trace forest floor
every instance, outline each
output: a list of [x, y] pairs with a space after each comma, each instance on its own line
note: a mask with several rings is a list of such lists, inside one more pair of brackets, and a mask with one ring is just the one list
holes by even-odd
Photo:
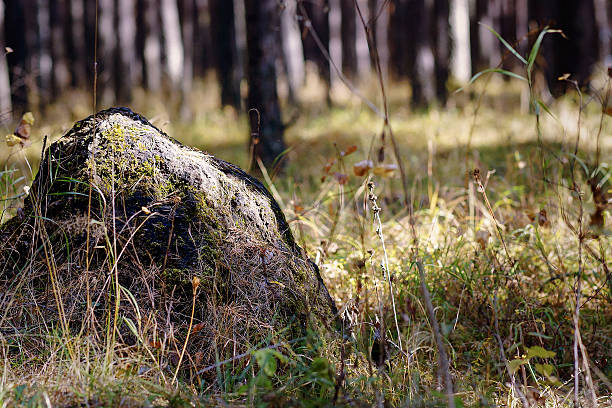
[[[611, 197], [612, 128], [596, 95], [571, 93], [541, 109], [538, 126], [535, 113], [526, 108], [524, 91], [511, 81], [476, 82], [468, 91], [451, 95], [448, 108], [414, 112], [407, 106], [408, 87], [397, 83], [389, 95], [391, 126], [408, 184], [403, 187], [390, 133], [382, 133], [384, 121], [353, 96], [338, 93], [333, 108], [325, 107], [316, 94], [304, 95], [297, 119], [287, 127], [286, 169], [265, 175], [266, 183], [283, 209], [298, 242], [320, 267], [323, 279], [352, 328], [351, 340], [333, 350], [321, 350], [322, 358], [308, 362], [287, 348], [274, 355], [274, 370], [265, 370], [252, 358], [253, 381], [241, 382], [219, 370], [216, 384], [172, 383], [163, 376], [139, 372], [143, 357], [116, 350], [110, 362], [94, 353], [105, 346], [92, 344], [92, 338], [72, 339], [80, 347], [77, 359], [68, 355], [57, 332], [38, 333], [49, 338], [47, 350], [21, 350], [20, 334], [0, 332], [0, 405], [57, 406], [191, 406], [212, 404], [222, 406], [445, 406], [444, 369], [440, 370], [440, 345], [436, 341], [436, 324], [449, 360], [456, 406], [571, 406], [574, 398], [574, 352], [579, 354], [578, 398], [585, 405], [612, 406], [612, 276], [609, 272], [612, 242], [609, 205], [602, 224], [596, 214], [597, 190]], [[163, 99], [137, 94], [131, 107], [178, 140], [246, 168], [249, 164], [247, 119], [231, 110], [218, 110], [211, 86], [200, 83], [192, 96], [192, 119], [179, 120]], [[44, 134], [55, 140], [77, 120], [91, 113], [88, 96], [76, 94], [36, 115], [31, 146], [24, 150], [1, 148], [0, 156], [3, 172], [0, 199], [20, 195], [33, 167], [35, 173]], [[389, 358], [379, 369], [372, 358], [375, 333], [382, 324], [388, 343], [384, 349]], [[437, 322], [432, 321], [421, 284], [425, 279]], [[367, 189], [370, 180], [381, 212], [374, 214]], [[581, 340], [574, 350], [577, 297]], [[19, 206], [19, 202], [2, 200], [2, 206]], [[479, 168], [482, 189], [472, 175]], [[286, 118], [298, 109], [286, 107]], [[405, 205], [406, 194], [411, 197], [412, 207]], [[3, 212], [4, 221], [15, 209]], [[377, 95], [374, 87], [365, 94]]]

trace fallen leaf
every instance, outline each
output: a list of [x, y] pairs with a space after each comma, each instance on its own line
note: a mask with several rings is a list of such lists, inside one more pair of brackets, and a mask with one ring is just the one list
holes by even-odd
[[341, 152], [341, 156], [347, 156], [352, 153], [356, 151], [357, 150], [357, 146], [355, 145], [350, 145], [346, 150]]
[[370, 170], [373, 168], [373, 162], [370, 160], [364, 160], [357, 163], [353, 165], [353, 171], [355, 175], [360, 177], [365, 175]]
[[373, 170], [374, 174], [380, 177], [392, 177], [394, 173], [397, 169], [397, 165], [393, 164], [381, 164], [383, 165], [376, 166]]
[[205, 326], [205, 324], [203, 323], [198, 323], [192, 327], [191, 333], [194, 334], [195, 334], [201, 331]]

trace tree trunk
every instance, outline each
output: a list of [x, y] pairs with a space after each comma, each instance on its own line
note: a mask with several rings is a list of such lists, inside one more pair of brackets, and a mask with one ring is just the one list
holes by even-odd
[[98, 59], [97, 64], [98, 68], [97, 91], [99, 102], [102, 106], [113, 106], [116, 102], [116, 96], [115, 92], [114, 79], [116, 60], [116, 39], [114, 17], [114, 0], [99, 0], [98, 21]]
[[438, 100], [442, 105], [446, 105], [447, 95], [447, 89], [446, 85], [449, 77], [450, 55], [450, 45], [451, 41], [450, 30], [450, 8], [448, 0], [434, 0], [433, 11], [434, 24], [430, 25], [432, 29], [431, 33], [433, 41], [433, 46], [435, 57], [435, 68], [436, 96]]
[[297, 2], [294, 0], [285, 1], [285, 6], [281, 14], [281, 38], [283, 49], [283, 56], [287, 70], [287, 77], [290, 99], [295, 103], [298, 92], [304, 84], [305, 76], [304, 57], [297, 16]]
[[235, 17], [233, 1], [228, 0], [210, 0], [211, 32], [215, 64], [215, 68], [219, 82], [221, 86], [221, 103], [225, 106], [231, 106], [236, 109], [240, 109], [240, 78], [237, 71], [237, 59], [236, 36], [234, 23]]
[[612, 30], [608, 8], [610, 2], [605, 0], [594, 0], [594, 5], [599, 41], [599, 59], [603, 60], [608, 56], [612, 54], [612, 49], [611, 45], [612, 41]]
[[51, 36], [51, 55], [53, 67], [52, 78], [52, 97], [55, 98], [62, 94], [70, 84], [71, 81], [67, 58], [64, 30], [66, 30], [68, 21], [66, 13], [67, 9], [65, 0], [53, 0], [49, 2], [49, 9]]
[[500, 56], [499, 40], [484, 25], [488, 26], [499, 32], [499, 0], [476, 0], [476, 4], [475, 11], [473, 15], [474, 20], [472, 23], [473, 32], [471, 32], [472, 44], [472, 64], [473, 74], [487, 68], [495, 67], [500, 63], [501, 55]]
[[551, 34], [546, 36], [541, 45], [541, 56], [538, 60], [540, 66], [545, 73], [549, 88], [554, 96], [562, 95], [570, 86], [564, 81], [557, 81], [558, 77], [567, 73], [582, 86], [586, 84], [591, 73], [593, 65], [597, 62], [598, 52], [597, 35], [594, 5], [593, 1], [549, 0], [542, 0], [530, 4], [531, 19], [540, 27], [548, 26], [563, 30], [565, 38], [557, 34]]
[[453, 42], [451, 52], [451, 71], [454, 78], [461, 83], [466, 83], [470, 80], [471, 74], [470, 41], [470, 21], [469, 0], [456, 0], [451, 2], [451, 29]]
[[132, 90], [139, 81], [140, 68], [136, 50], [136, 0], [116, 0], [116, 7], [118, 19], [118, 66], [115, 85], [118, 102], [122, 104], [130, 102], [132, 95]]
[[[389, 50], [390, 72], [395, 79], [403, 79], [407, 77], [412, 69], [411, 66], [415, 62], [417, 42], [413, 31], [414, 27], [410, 27], [410, 2], [413, 0], [393, 0], [390, 4], [388, 38]], [[378, 12], [378, 7], [372, 9], [373, 14]], [[377, 40], [376, 42], [377, 46], [381, 42]], [[373, 29], [376, 30], [376, 25]]]
[[[304, 55], [305, 60], [313, 62], [317, 68], [319, 76], [323, 81], [326, 87], [327, 102], [330, 103], [330, 97], [329, 93], [331, 82], [330, 73], [330, 65], [325, 53], [329, 54], [329, 44], [330, 36], [328, 16], [329, 9], [328, 0], [315, 0], [309, 1], [299, 0], [298, 5], [298, 10], [303, 34], [302, 36]], [[320, 44], [317, 44], [314, 35], [318, 37]]]
[[341, 10], [341, 28], [342, 50], [342, 70], [345, 75], [350, 78], [354, 78], [357, 73], [357, 62], [356, 39], [356, 12], [354, 0], [340, 0]]
[[71, 80], [72, 87], [85, 87], [87, 84], [87, 69], [88, 65], [87, 54], [88, 43], [86, 42], [85, 27], [85, 13], [84, 0], [69, 0], [68, 28], [68, 55]]
[[39, 45], [38, 54], [39, 52], [38, 78], [39, 102], [42, 109], [51, 102], [51, 98], [53, 75], [53, 61], [51, 51], [51, 26], [49, 6], [48, 0], [37, 0], [37, 7], [38, 37]]
[[171, 83], [172, 89], [180, 89], [181, 81], [181, 77], [183, 73], [184, 61], [184, 51], [181, 37], [179, 16], [177, 0], [161, 0], [161, 15], [164, 43], [164, 48], [166, 59], [166, 71]]
[[[266, 166], [271, 166], [275, 160], [285, 149], [283, 138], [283, 126], [277, 92], [276, 81], [276, 61], [280, 52], [278, 41], [277, 30], [280, 30], [280, 20], [278, 4], [276, 0], [245, 0], [248, 62], [247, 78], [249, 87], [248, 96], [248, 107], [251, 118], [255, 118], [252, 122], [251, 142], [254, 158], [260, 158]], [[251, 109], [256, 109], [260, 115], [254, 115]]]
[[159, 9], [157, 6], [157, 0], [143, 0], [144, 4], [143, 10], [144, 16], [144, 41], [143, 54], [145, 81], [146, 88], [154, 92], [159, 91], [161, 83], [162, 70], [161, 65], [161, 45], [160, 20]]
[[11, 120], [12, 109], [11, 98], [11, 90], [5, 49], [6, 45], [4, 38], [4, 14], [5, 16], [4, 2], [0, 1], [0, 125]]
[[[363, 23], [358, 15], [356, 15], [356, 48], [357, 68], [358, 78], [364, 79], [368, 77], [371, 72], [371, 65], [370, 52], [368, 46], [368, 41]], [[366, 24], [369, 19], [369, 11], [367, 1], [369, 0], [356, 0]]]
[[195, 24], [194, 17], [195, 7], [194, 0], [181, 0], [181, 22], [184, 51], [184, 64], [181, 85], [181, 94], [182, 98], [181, 105], [181, 118], [186, 119], [191, 118], [192, 113], [189, 101], [189, 97], [192, 88], [194, 72], [194, 56]]
[[435, 61], [430, 42], [428, 29], [431, 19], [431, 9], [426, 0], [411, 0], [407, 11], [410, 17], [408, 24], [412, 40], [416, 45], [416, 51], [415, 60], [410, 73], [410, 81], [412, 89], [412, 104], [416, 107], [425, 107], [431, 104], [435, 98]]

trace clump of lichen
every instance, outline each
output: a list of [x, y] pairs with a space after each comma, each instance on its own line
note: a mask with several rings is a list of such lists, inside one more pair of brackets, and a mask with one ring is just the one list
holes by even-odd
[[[66, 330], [108, 336], [110, 332], [100, 328], [117, 327], [119, 344], [158, 351], [169, 366], [173, 365], [191, 326], [185, 371], [193, 373], [209, 365], [268, 342], [304, 336], [308, 330], [333, 336], [337, 326], [337, 312], [317, 269], [295, 243], [280, 208], [262, 185], [236, 167], [204, 153], [182, 146], [141, 117], [125, 109], [110, 109], [77, 123], [63, 138], [49, 147], [24, 209], [24, 216], [0, 227], [0, 237], [12, 243], [0, 251], [0, 290], [14, 299], [34, 298], [27, 302], [7, 302], [7, 316], [13, 316], [16, 324], [56, 324]], [[44, 305], [39, 313], [24, 312], [31, 304]], [[237, 371], [243, 366], [234, 364]]]

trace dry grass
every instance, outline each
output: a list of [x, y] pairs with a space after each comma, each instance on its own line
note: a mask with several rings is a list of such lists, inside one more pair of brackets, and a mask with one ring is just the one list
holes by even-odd
[[[449, 357], [457, 404], [472, 406], [520, 406], [526, 401], [534, 405], [552, 407], [572, 405], [574, 365], [573, 347], [576, 282], [580, 279], [580, 333], [591, 381], [585, 375], [587, 365], [580, 363], [580, 398], [586, 407], [594, 390], [600, 407], [612, 405], [612, 312], [608, 270], [611, 251], [609, 205], [603, 227], [589, 223], [596, 206], [588, 181], [595, 169], [596, 137], [603, 117], [597, 98], [586, 99], [580, 109], [577, 94], [571, 94], [549, 106], [556, 119], [544, 113], [541, 119], [542, 144], [538, 144], [534, 115], [521, 110], [521, 90], [517, 84], [493, 81], [488, 84], [482, 106], [475, 117], [477, 92], [484, 86], [477, 82], [471, 91], [453, 95], [449, 108], [414, 113], [407, 108], [404, 85], [394, 87], [389, 97], [393, 127], [408, 176], [414, 215], [402, 204], [402, 186], [397, 174], [354, 176], [352, 165], [367, 158], [376, 161], [383, 146], [385, 164], [394, 164], [390, 141], [381, 142], [381, 121], [348, 95], [335, 92], [339, 105], [328, 112], [306, 98], [299, 120], [287, 130], [289, 165], [285, 173], [271, 176], [297, 241], [320, 266], [324, 280], [353, 330], [345, 344], [323, 344], [314, 337], [300, 347], [283, 347], [256, 352], [242, 360], [246, 368], [242, 375], [228, 376], [222, 367], [211, 372], [216, 381], [205, 387], [184, 381], [172, 385], [170, 373], [153, 366], [142, 372], [143, 361], [154, 361], [145, 350], [113, 348], [110, 353], [102, 337], [75, 337], [66, 345], [59, 330], [50, 326], [34, 347], [21, 339], [24, 334], [2, 331], [0, 399], [7, 406], [33, 397], [33, 406], [44, 406], [47, 398], [56, 404], [137, 405], [146, 399], [150, 405], [186, 406], [190, 404], [300, 406], [343, 405], [444, 406], [443, 381], [439, 376], [436, 344], [421, 293], [415, 260], [423, 259], [427, 283]], [[247, 121], [233, 112], [214, 109], [215, 100], [205, 101], [211, 90], [203, 85], [193, 95], [198, 104], [192, 121], [180, 122], [152, 97], [138, 99], [133, 107], [180, 140], [243, 166], [248, 163], [246, 141]], [[66, 102], [37, 117], [36, 142], [26, 153], [35, 166], [43, 134], [56, 136], [84, 113], [68, 110]], [[367, 199], [367, 180], [375, 182], [402, 340], [400, 351], [389, 290], [380, 265], [384, 256]], [[612, 140], [609, 120], [604, 116], [600, 141], [601, 157], [599, 178], [608, 196]], [[378, 369], [371, 357], [377, 327], [384, 327], [386, 364]], [[22, 156], [15, 154], [6, 162], [14, 180], [25, 168]], [[479, 167], [492, 213], [469, 175]], [[238, 318], [242, 311], [217, 308], [218, 320]], [[230, 339], [224, 324], [208, 328], [219, 339]], [[500, 355], [499, 339], [511, 368], [509, 374]], [[578, 129], [582, 134], [577, 156], [573, 155]], [[466, 145], [473, 125], [472, 149], [466, 156]], [[546, 158], [546, 180], [541, 168], [541, 157]], [[354, 144], [358, 151], [342, 156]], [[20, 182], [12, 184], [19, 194]], [[38, 360], [35, 372], [29, 369]]]

